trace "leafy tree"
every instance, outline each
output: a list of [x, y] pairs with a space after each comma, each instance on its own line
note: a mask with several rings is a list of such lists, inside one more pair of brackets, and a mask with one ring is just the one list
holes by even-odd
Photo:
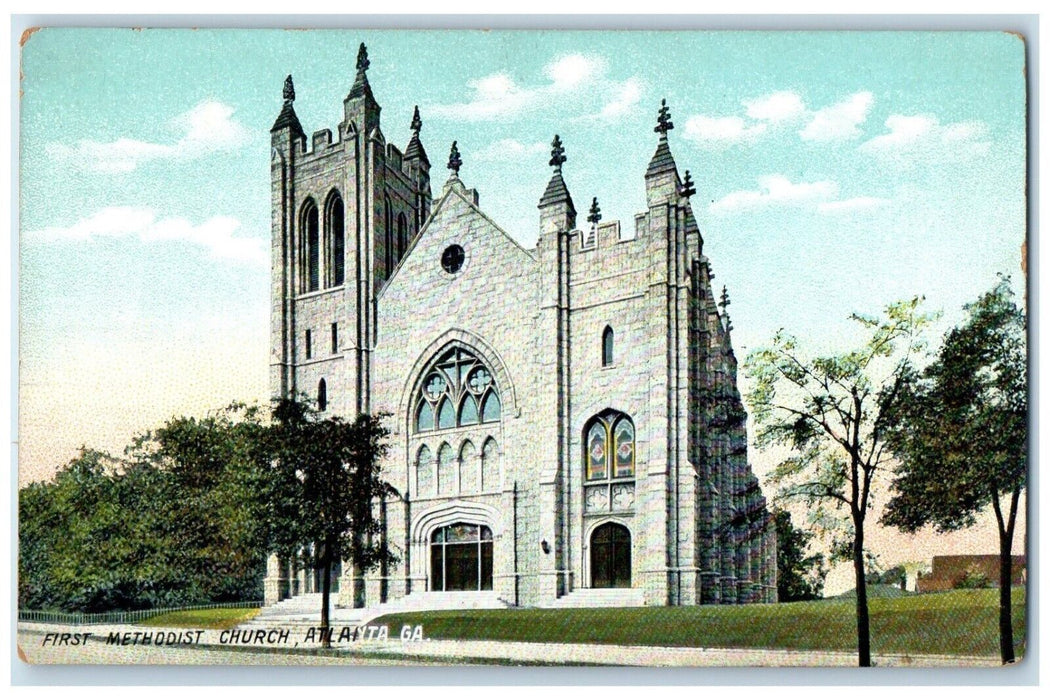
[[1027, 368], [1025, 315], [1014, 304], [1008, 278], [1003, 279], [990, 291], [965, 307], [968, 317], [964, 323], [948, 332], [934, 361], [923, 370], [909, 372], [891, 412], [887, 435], [892, 449], [901, 461], [882, 522], [911, 533], [931, 523], [939, 531], [953, 531], [973, 525], [977, 514], [992, 506], [998, 526], [1000, 565], [1000, 637], [1002, 662], [1014, 661], [1011, 609], [1012, 547], [1019, 499], [1027, 480]]
[[[386, 415], [373, 416], [361, 414], [351, 423], [337, 416], [321, 419], [307, 403], [293, 399], [281, 399], [275, 404], [270, 444], [274, 460], [262, 483], [269, 516], [271, 546], [279, 555], [293, 559], [302, 551], [313, 551], [312, 564], [322, 572], [321, 629], [329, 630], [330, 587], [333, 564], [344, 559], [363, 572], [396, 560], [384, 537], [376, 506], [387, 498], [399, 498], [398, 492], [381, 478], [380, 461], [386, 453], [388, 430], [381, 424]], [[331, 642], [326, 633], [323, 638], [326, 647]]]
[[778, 497], [805, 501], [819, 527], [836, 529], [849, 545], [856, 582], [856, 607], [859, 666], [870, 666], [870, 631], [865, 574], [864, 525], [871, 503], [872, 482], [887, 463], [885, 432], [886, 414], [899, 392], [910, 354], [920, 347], [919, 333], [931, 318], [919, 312], [920, 298], [890, 304], [882, 318], [853, 315], [868, 337], [859, 348], [845, 353], [805, 359], [795, 339], [780, 330], [769, 346], [751, 352], [744, 366], [754, 385], [747, 399], [758, 428], [756, 439], [760, 449], [776, 445], [787, 447], [791, 454], [776, 466], [770, 480], [781, 488]]
[[49, 482], [30, 484], [19, 491], [19, 606], [27, 608], [96, 612], [259, 598], [266, 552], [266, 530], [258, 524], [260, 507], [253, 506], [252, 480], [265, 456], [260, 450], [265, 431], [256, 409], [235, 406], [202, 419], [174, 418], [155, 431], [136, 438], [123, 459], [85, 448]]
[[266, 533], [262, 508], [254, 493], [255, 476], [268, 459], [265, 449], [266, 425], [262, 424], [260, 408], [235, 403], [202, 419], [187, 417], [172, 418], [161, 427], [137, 440], [129, 452], [141, 462], [152, 464], [167, 475], [161, 500], [153, 507], [162, 509], [172, 541], [169, 556], [177, 559], [172, 562], [191, 582], [198, 600], [219, 601], [252, 599], [259, 596], [259, 582], [265, 569]]
[[778, 598], [779, 602], [786, 602], [819, 599], [822, 595], [824, 583], [828, 571], [823, 554], [817, 553], [807, 556], [806, 553], [814, 534], [794, 527], [789, 511], [774, 507], [773, 514], [775, 522], [777, 541], [777, 576]]

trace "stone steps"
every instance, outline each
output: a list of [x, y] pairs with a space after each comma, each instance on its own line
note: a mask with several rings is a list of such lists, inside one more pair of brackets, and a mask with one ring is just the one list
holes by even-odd
[[[336, 594], [331, 595], [330, 624], [359, 624], [387, 614], [431, 610], [456, 610], [508, 608], [512, 606], [492, 591], [461, 591], [439, 592], [414, 592], [406, 597], [368, 608], [344, 608], [335, 606]], [[238, 626], [243, 628], [264, 627], [278, 623], [282, 626], [296, 626], [307, 627], [319, 624], [322, 600], [320, 592], [292, 597], [265, 608], [254, 619]]]

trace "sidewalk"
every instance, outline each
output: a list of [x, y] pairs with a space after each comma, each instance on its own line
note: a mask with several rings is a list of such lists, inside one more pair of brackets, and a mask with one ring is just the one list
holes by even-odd
[[[322, 664], [453, 665], [477, 663], [672, 667], [855, 667], [856, 653], [847, 652], [701, 648], [480, 641], [432, 640], [401, 642], [398, 630], [390, 630], [390, 639], [379, 640], [336, 641], [340, 631], [337, 627], [331, 651], [318, 654], [322, 644], [315, 637], [311, 642], [309, 628], [255, 630], [257, 641], [245, 645], [240, 638], [231, 638], [236, 630], [206, 630], [194, 631], [126, 625], [108, 625], [73, 627], [33, 623], [18, 623], [18, 644], [30, 663], [97, 664], [209, 664], [318, 665]], [[881, 667], [999, 667], [999, 657], [962, 657], [923, 655], [875, 654], [874, 663]], [[54, 635], [90, 633], [91, 637], [78, 644], [58, 643]]]

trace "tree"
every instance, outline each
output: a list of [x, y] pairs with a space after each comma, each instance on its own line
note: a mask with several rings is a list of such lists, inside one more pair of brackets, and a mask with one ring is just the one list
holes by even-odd
[[891, 304], [880, 319], [853, 314], [868, 338], [857, 350], [805, 360], [795, 339], [780, 330], [769, 346], [753, 351], [744, 366], [754, 385], [747, 399], [758, 428], [756, 438], [759, 447], [784, 446], [791, 454], [775, 467], [770, 480], [780, 487], [778, 498], [805, 501], [819, 527], [837, 529], [849, 545], [856, 582], [856, 608], [859, 666], [871, 666], [870, 633], [865, 574], [864, 525], [871, 503], [872, 482], [889, 461], [884, 433], [887, 410], [893, 406], [911, 356], [921, 345], [920, 332], [931, 318], [919, 312], [920, 298]]
[[274, 408], [270, 444], [273, 460], [263, 477], [263, 488], [269, 516], [271, 546], [281, 556], [295, 560], [301, 552], [311, 552], [310, 563], [322, 572], [322, 598], [321, 625], [325, 647], [330, 645], [329, 618], [331, 576], [334, 563], [344, 559], [363, 572], [397, 559], [382, 535], [382, 524], [375, 508], [386, 499], [400, 497], [397, 491], [381, 478], [380, 461], [386, 453], [388, 430], [381, 424], [386, 415], [372, 416], [362, 413], [352, 424], [337, 416], [323, 419], [305, 402], [294, 399], [279, 399]]
[[259, 463], [267, 463], [262, 447], [265, 431], [257, 409], [235, 405], [201, 419], [178, 417], [136, 438], [121, 459], [83, 447], [79, 455], [56, 473], [52, 481], [30, 484], [19, 491], [19, 607], [95, 612], [259, 599], [267, 549], [264, 530], [260, 525], [260, 508], [254, 506], [253, 477]]
[[828, 572], [823, 554], [817, 553], [806, 556], [806, 552], [815, 534], [794, 527], [789, 511], [774, 507], [773, 511], [777, 540], [777, 576], [778, 598], [780, 602], [800, 601], [817, 599], [821, 597], [826, 576]]
[[951, 531], [974, 525], [976, 515], [991, 506], [995, 514], [999, 535], [1000, 578], [999, 622], [1002, 663], [1014, 661], [1011, 598], [1013, 538], [1020, 495], [1026, 484], [1027, 460], [1027, 371], [1025, 315], [1014, 304], [1008, 278], [1002, 278], [995, 288], [964, 308], [969, 314], [965, 322], [947, 333], [934, 361], [921, 371], [909, 371], [888, 423], [887, 439], [901, 462], [882, 521], [909, 533], [931, 524], [939, 531]]

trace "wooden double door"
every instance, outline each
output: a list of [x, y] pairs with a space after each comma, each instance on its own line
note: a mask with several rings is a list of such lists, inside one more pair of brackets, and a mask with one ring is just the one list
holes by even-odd
[[631, 536], [628, 528], [616, 523], [606, 523], [595, 529], [591, 537], [590, 550], [591, 588], [631, 588]]

